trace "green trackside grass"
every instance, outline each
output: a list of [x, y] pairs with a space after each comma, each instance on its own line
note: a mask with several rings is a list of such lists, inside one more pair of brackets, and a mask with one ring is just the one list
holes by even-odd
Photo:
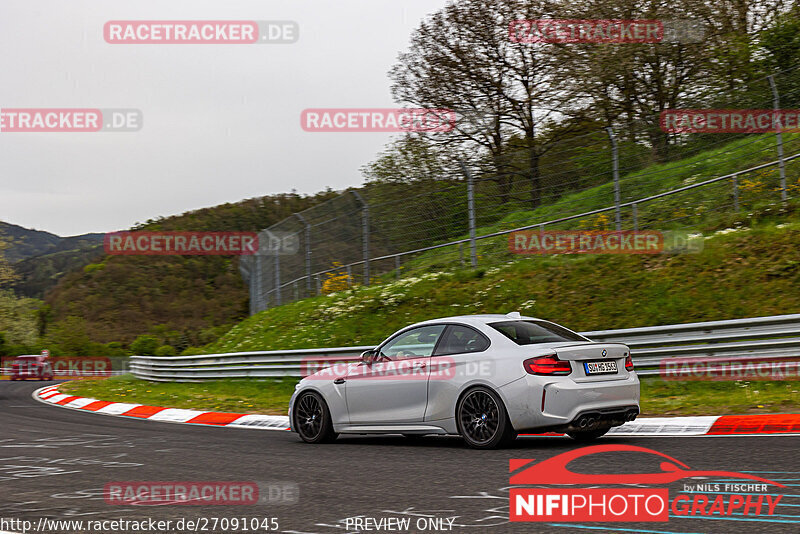
[[279, 379], [241, 379], [217, 380], [198, 383], [174, 383], [152, 382], [137, 379], [131, 375], [122, 375], [103, 379], [80, 379], [64, 384], [59, 388], [60, 392], [107, 401], [134, 403], [173, 408], [196, 409], [223, 412], [286, 415], [290, 398], [298, 379], [291, 378]]
[[762, 413], [800, 413], [800, 381], [664, 381], [656, 377], [648, 377], [641, 380], [641, 402], [642, 416], [723, 415], [755, 414]]
[[[87, 379], [72, 381], [60, 387], [61, 392], [103, 400], [190, 409], [278, 415], [286, 415], [289, 400], [297, 380], [292, 378], [255, 380], [244, 379], [211, 381], [199, 383], [161, 383], [138, 380], [129, 374], [105, 379]], [[642, 416], [714, 415], [762, 413], [800, 413], [800, 382], [740, 382], [669, 382], [650, 377], [642, 379]]]

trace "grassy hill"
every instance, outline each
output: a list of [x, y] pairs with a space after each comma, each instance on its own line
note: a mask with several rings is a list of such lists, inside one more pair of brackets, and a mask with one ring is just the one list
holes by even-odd
[[5, 238], [9, 245], [4, 252], [5, 259], [13, 263], [19, 262], [29, 258], [64, 251], [70, 251], [102, 243], [103, 234], [93, 233], [67, 237], [63, 237], [44, 231], [24, 228], [20, 226], [0, 221], [0, 234]]
[[768, 224], [750, 229], [724, 229], [705, 239], [703, 252], [683, 254], [537, 257], [499, 264], [488, 268], [429, 272], [374, 286], [356, 288], [273, 308], [249, 317], [204, 350], [209, 353], [237, 351], [304, 348], [376, 344], [398, 328], [417, 321], [460, 314], [521, 312], [555, 321], [577, 330], [620, 328], [800, 312], [800, 222], [789, 222], [778, 225]]
[[[170, 344], [180, 350], [189, 345], [201, 345], [216, 339], [222, 331], [247, 315], [248, 292], [238, 271], [238, 258], [222, 256], [106, 256], [101, 249], [99, 255], [67, 258], [53, 255], [49, 258], [55, 266], [57, 260], [71, 261], [71, 269], [44, 298], [51, 310], [50, 325], [47, 333], [53, 343], [61, 343], [59, 325], [69, 324], [70, 330], [78, 329], [84, 338], [98, 343], [119, 342], [128, 344], [141, 334], [156, 333], [162, 344]], [[133, 228], [137, 230], [164, 231], [253, 231], [262, 229], [290, 215], [327, 199], [336, 193], [327, 191], [311, 196], [301, 196], [293, 193], [256, 198], [188, 212], [181, 215], [150, 220]]]
[[[378, 277], [379, 288], [359, 289], [345, 297], [321, 297], [271, 310], [245, 322], [207, 350], [303, 347], [375, 342], [388, 332], [412, 320], [461, 312], [506, 311], [539, 303], [534, 313], [579, 328], [621, 327], [775, 313], [795, 309], [787, 294], [751, 303], [742, 288], [720, 288], [706, 275], [709, 264], [721, 260], [732, 278], [758, 275], [725, 256], [731, 251], [714, 251], [716, 239], [708, 241], [709, 250], [700, 255], [633, 258], [518, 258], [508, 252], [506, 236], [479, 241], [479, 270], [462, 270], [457, 247], [436, 250], [403, 260], [403, 278], [395, 284], [393, 271]], [[156, 332], [162, 342], [178, 349], [208, 344], [247, 315], [247, 291], [238, 273], [238, 259], [215, 257], [112, 257], [102, 257], [65, 276], [45, 299], [52, 309], [51, 323], [75, 326], [93, 341], [129, 343], [140, 334]], [[690, 228], [706, 233], [730, 227], [772, 225], [789, 220], [797, 204], [779, 205], [776, 170], [771, 168], [740, 177], [740, 212], [732, 212], [732, 185], [727, 181], [638, 206], [639, 228], [659, 229]], [[633, 200], [775, 160], [774, 135], [756, 135], [727, 142], [721, 141], [705, 152], [672, 162], [648, 166], [621, 176], [622, 201]], [[162, 230], [258, 230], [335, 195], [329, 191], [310, 197], [278, 195], [194, 211], [178, 216], [148, 221], [135, 229]], [[574, 192], [565, 191], [556, 201], [535, 210], [515, 211], [483, 222], [479, 235], [600, 208], [613, 203], [613, 185], [609, 183]], [[800, 191], [800, 159], [786, 165], [792, 195]], [[570, 223], [570, 229], [610, 227], [608, 216]], [[797, 153], [800, 133], [784, 134], [787, 155]], [[768, 265], [794, 265], [789, 248], [783, 257], [763, 261]], [[661, 296], [665, 275], [681, 290]], [[339, 307], [356, 313], [352, 319], [331, 316]], [[757, 257], [759, 238], [741, 243]], [[622, 212], [624, 228], [632, 228], [631, 210]], [[728, 300], [730, 305], [716, 310], [714, 302]], [[285, 332], [275, 338], [264, 329]], [[426, 284], [431, 285], [430, 296], [422, 296]], [[757, 236], [769, 230], [758, 228], [751, 235]], [[404, 309], [407, 294], [415, 295]], [[768, 286], [781, 279], [768, 279]], [[481, 189], [476, 200], [481, 207]], [[632, 294], [641, 301], [629, 301]]]

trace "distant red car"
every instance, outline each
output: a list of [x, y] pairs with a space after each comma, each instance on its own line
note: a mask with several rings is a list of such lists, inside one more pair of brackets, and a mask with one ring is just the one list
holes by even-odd
[[52, 380], [54, 376], [52, 368], [45, 355], [23, 355], [16, 358], [11, 366], [11, 380], [24, 380], [28, 378], [32, 378], [42, 380]]

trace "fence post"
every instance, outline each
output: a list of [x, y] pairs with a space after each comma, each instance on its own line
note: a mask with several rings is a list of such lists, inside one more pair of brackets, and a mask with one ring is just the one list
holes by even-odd
[[353, 190], [351, 191], [362, 206], [362, 252], [364, 264], [364, 285], [369, 287], [370, 279], [369, 248], [369, 209], [368, 205], [361, 195], [357, 191]]
[[255, 287], [255, 273], [253, 272], [254, 264], [254, 260], [252, 256], [241, 256], [239, 263], [239, 271], [243, 278], [247, 283], [248, 287], [249, 301], [249, 311], [250, 315], [254, 315], [255, 293], [254, 291]]
[[275, 280], [276, 304], [278, 306], [282, 305], [281, 298], [281, 287], [280, 264], [280, 255], [275, 250], [274, 258]]
[[310, 297], [312, 291], [311, 287], [312, 261], [311, 236], [311, 226], [303, 216], [298, 213], [293, 214], [299, 219], [304, 226], [305, 256], [305, 261], [307, 285], [307, 291]]
[[612, 153], [612, 164], [614, 187], [615, 218], [616, 230], [621, 232], [621, 219], [620, 196], [619, 171], [618, 156], [618, 150], [616, 138], [611, 127], [606, 128], [611, 143]]
[[780, 106], [779, 95], [774, 79], [773, 75], [769, 75], [768, 78], [773, 97], [773, 108], [776, 112], [773, 116], [773, 124], [776, 128], [777, 148], [779, 164], [779, 171], [781, 187], [781, 199], [784, 203], [787, 199], [787, 189], [784, 158], [782, 134], [780, 125], [777, 119], [777, 112]]
[[638, 219], [638, 207], [637, 203], [633, 203], [632, 206], [633, 221], [634, 231], [638, 231], [639, 230]]
[[739, 205], [738, 182], [738, 175], [734, 175], [732, 179], [733, 192], [734, 204], [734, 211], [737, 212], [739, 211]]
[[474, 206], [474, 182], [470, 172], [463, 160], [458, 160], [466, 179], [467, 185], [468, 222], [469, 228], [471, 266], [477, 268], [476, 234], [475, 208]]
[[266, 309], [266, 304], [263, 300], [262, 271], [262, 257], [260, 254], [255, 256], [255, 271], [254, 275], [255, 283], [254, 314], [265, 309]]

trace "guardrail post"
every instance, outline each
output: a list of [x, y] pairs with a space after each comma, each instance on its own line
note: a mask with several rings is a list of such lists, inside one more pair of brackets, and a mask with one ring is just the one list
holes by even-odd
[[316, 289], [317, 295], [321, 294], [321, 284], [319, 275], [316, 275]]
[[733, 193], [734, 205], [734, 211], [737, 212], [739, 211], [739, 202], [738, 179], [738, 175], [734, 175], [732, 178]]
[[633, 223], [634, 231], [638, 231], [639, 230], [638, 219], [638, 207], [637, 203], [633, 203], [632, 206]]
[[369, 207], [367, 203], [361, 195], [357, 191], [353, 190], [352, 192], [362, 206], [362, 251], [364, 266], [364, 285], [369, 287], [370, 281], [369, 247]]
[[459, 244], [459, 257], [461, 266], [463, 267], [465, 266], [465, 262], [463, 250], [463, 242]]
[[768, 79], [773, 96], [773, 108], [776, 113], [773, 116], [773, 124], [776, 128], [776, 134], [780, 181], [781, 187], [781, 199], [784, 203], [787, 199], [787, 190], [783, 144], [781, 126], [777, 118], [777, 112], [780, 106], [779, 94], [774, 79], [773, 75], [769, 75]]
[[299, 219], [304, 226], [305, 256], [305, 262], [307, 286], [307, 291], [310, 296], [312, 289], [311, 285], [312, 263], [311, 233], [311, 226], [301, 214], [295, 213], [294, 215]]
[[612, 166], [614, 186], [615, 219], [616, 230], [621, 232], [621, 219], [620, 196], [619, 171], [618, 150], [616, 138], [611, 127], [606, 128], [611, 143], [612, 153]]
[[475, 209], [474, 204], [474, 183], [472, 175], [463, 160], [458, 160], [466, 179], [467, 185], [467, 199], [468, 219], [470, 246], [470, 254], [471, 264], [472, 268], [477, 267], [476, 233]]
[[396, 279], [400, 279], [400, 275], [401, 263], [400, 256], [399, 254], [395, 256], [395, 258]]

